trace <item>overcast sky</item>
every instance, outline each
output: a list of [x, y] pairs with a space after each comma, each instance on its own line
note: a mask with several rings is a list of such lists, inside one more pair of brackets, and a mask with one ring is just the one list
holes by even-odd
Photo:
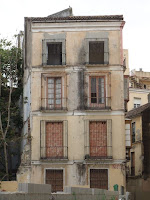
[[36, 0], [0, 0], [0, 37], [6, 37], [11, 38], [15, 34], [24, 29], [24, 17], [44, 17], [67, 8], [70, 6], [73, 8], [73, 15], [111, 15], [123, 14], [126, 23], [124, 27], [123, 34], [124, 48], [129, 50], [129, 65], [130, 69], [134, 69], [139, 70], [140, 67], [145, 71], [150, 71], [150, 61], [148, 60], [150, 57], [150, 0], [88, 0]]

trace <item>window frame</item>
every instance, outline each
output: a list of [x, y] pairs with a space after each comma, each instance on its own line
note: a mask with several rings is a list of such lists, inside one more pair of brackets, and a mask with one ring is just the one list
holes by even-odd
[[[91, 76], [93, 75], [89, 76], [89, 99], [90, 103], [89, 101], [91, 107], [95, 107], [95, 105], [98, 105], [99, 108], [99, 105], [105, 105], [101, 107], [104, 107], [105, 109], [106, 105], [106, 85], [105, 81], [106, 83], [105, 76]], [[99, 103], [99, 87], [97, 86], [99, 86], [98, 82], [99, 78], [103, 78], [104, 80], [104, 103]], [[91, 80], [92, 78], [96, 78], [96, 95], [97, 93], [96, 102], [98, 103], [92, 103], [91, 100], [92, 99], [91, 94]]]
[[42, 54], [42, 65], [45, 66], [45, 65], [48, 66], [57, 66], [57, 65], [49, 64], [47, 63], [48, 57], [48, 44], [55, 43], [62, 43], [62, 63], [60, 65], [58, 64], [58, 66], [64, 65], [66, 64], [66, 40], [64, 39], [43, 39], [42, 42], [42, 51], [43, 49]]
[[65, 168], [61, 167], [62, 168], [53, 168], [49, 167], [51, 168], [44, 168], [44, 184], [46, 184], [46, 171], [49, 170], [62, 170], [63, 172], [63, 188], [65, 184]]
[[[92, 65], [108, 65], [109, 63], [109, 39], [107, 38], [86, 38], [86, 59], [85, 57], [86, 64]], [[101, 63], [97, 64], [90, 64], [89, 59], [89, 43], [92, 42], [104, 42], [104, 63], [102, 64]]]
[[[61, 110], [66, 111], [67, 109], [67, 84], [66, 73], [62, 72], [52, 72], [50, 73], [42, 73], [41, 76], [41, 101], [40, 106], [41, 104], [40, 110], [44, 112], [46, 111], [47, 112], [51, 112], [55, 110], [55, 111], [58, 110], [58, 111]], [[47, 103], [48, 96], [47, 95], [47, 89], [48, 85], [47, 82], [48, 78], [61, 78], [61, 106], [48, 108]]]
[[[66, 120], [41, 120], [40, 123], [40, 159], [43, 160], [68, 160], [68, 121]], [[53, 156], [55, 157], [48, 158], [46, 155], [46, 123], [59, 123], [57, 122], [61, 122], [63, 126], [62, 128], [63, 137], [62, 136], [63, 140], [62, 142], [63, 144], [63, 155], [60, 159], [60, 157]]]
[[[110, 178], [109, 173], [109, 168], [89, 168], [88, 173], [89, 171], [89, 181], [88, 181], [91, 189], [91, 170], [107, 170], [107, 190], [109, 190], [109, 181], [110, 183], [109, 176]], [[98, 189], [100, 189], [99, 187]]]
[[[46, 80], [46, 84], [47, 90], [46, 88], [46, 93], [47, 103], [46, 101], [47, 107], [49, 107], [48, 100], [49, 100], [48, 95], [48, 79], [54, 79], [54, 96], [53, 101], [54, 99], [54, 105], [53, 103], [54, 107], [53, 105], [52, 110], [54, 108], [55, 109], [59, 108], [57, 109], [62, 108], [62, 77], [61, 76], [59, 77], [47, 77]], [[56, 79], [60, 79], [61, 81], [61, 104], [58, 104], [61, 106], [57, 106], [56, 101]]]
[[[112, 159], [113, 157], [113, 153], [112, 149], [113, 151], [112, 144], [112, 120], [110, 119], [100, 119], [102, 120], [97, 119], [93, 120], [95, 119], [91, 120], [85, 120], [84, 122], [85, 138], [84, 137], [85, 145], [85, 160], [93, 159], [91, 160], [97, 159], [95, 160], [100, 159]], [[107, 147], [111, 147], [109, 148], [107, 148], [107, 155], [108, 156], [104, 157], [99, 156], [98, 158], [90, 157], [90, 125], [89, 127], [91, 121], [92, 122], [104, 122], [104, 121], [106, 122], [107, 130]]]
[[134, 109], [140, 107], [141, 105], [141, 98], [135, 97], [133, 99], [133, 107]]
[[[50, 42], [52, 43], [47, 43], [48, 52], [47, 57], [47, 65], [62, 65], [62, 42]], [[50, 63], [48, 63], [53, 61], [54, 63], [54, 57], [57, 56], [59, 57], [59, 63], [58, 64], [54, 64]], [[53, 51], [57, 49], [59, 46], [60, 50], [59, 55], [57, 51], [56, 54], [53, 54], [52, 49]], [[50, 48], [51, 45], [52, 48]], [[52, 59], [49, 59], [50, 58]]]
[[[89, 41], [89, 64], [104, 64], [104, 41]], [[98, 59], [97, 63], [96, 60], [94, 63], [93, 55], [95, 58], [96, 54], [97, 54], [99, 55], [97, 55], [99, 59]], [[97, 45], [100, 51], [99, 54], [97, 53], [98, 51], [99, 50], [94, 48], [96, 48]]]
[[[102, 157], [106, 158], [108, 153], [107, 152], [109, 149], [108, 150], [109, 146], [107, 145], [108, 143], [108, 141], [106, 141], [110, 138], [107, 138], [108, 137], [107, 132], [107, 121], [103, 120], [105, 121], [90, 121], [89, 124], [89, 154], [91, 158], [97, 158], [101, 157], [102, 159]], [[95, 143], [95, 141], [94, 137], [91, 136], [93, 136], [93, 132], [90, 128], [90, 127], [92, 124], [93, 123], [102, 123], [101, 125], [101, 127], [103, 123], [105, 124], [106, 132], [102, 132], [101, 134], [99, 129], [96, 129], [96, 133], [98, 130], [98, 134], [96, 134], [96, 138], [97, 140], [96, 141], [96, 145], [92, 146], [94, 145], [91, 145], [91, 143]], [[107, 144], [106, 145], [106, 146], [100, 145], [99, 147], [99, 143], [101, 143], [101, 141], [97, 139], [97, 137], [99, 137], [99, 132], [100, 134], [100, 135], [103, 139], [102, 141]], [[104, 153], [103, 151], [104, 149]], [[105, 137], [106, 135], [106, 138]]]

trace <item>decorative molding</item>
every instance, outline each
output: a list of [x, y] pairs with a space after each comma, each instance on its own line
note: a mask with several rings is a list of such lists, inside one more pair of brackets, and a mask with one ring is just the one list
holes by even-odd
[[100, 22], [96, 21], [98, 22], [79, 22], [71, 23], [73, 22], [65, 23], [32, 23], [32, 32], [53, 32], [72, 31], [91, 31], [116, 31], [116, 30], [120, 31], [120, 29], [122, 22]]
[[150, 91], [150, 90], [146, 89], [133, 88], [129, 88], [129, 92], [133, 92], [144, 93], [148, 93], [149, 95]]
[[37, 111], [32, 111], [32, 116], [38, 116], [42, 117], [46, 116], [44, 117], [50, 116], [48, 117], [53, 116], [61, 116], [59, 117], [65, 116], [63, 117], [68, 116], [94, 116], [92, 115], [97, 116], [124, 116], [124, 111], [120, 110], [116, 111], [105, 110], [104, 112], [104, 110], [94, 111], [71, 111], [65, 112], [57, 111], [57, 113], [54, 109], [54, 111], [45, 112]]

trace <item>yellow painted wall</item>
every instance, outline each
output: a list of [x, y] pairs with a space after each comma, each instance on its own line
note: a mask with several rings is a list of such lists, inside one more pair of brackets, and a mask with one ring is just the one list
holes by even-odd
[[16, 181], [1, 181], [0, 184], [0, 191], [3, 191], [14, 192], [18, 190], [18, 182]]
[[[131, 148], [130, 152], [134, 152], [135, 154], [135, 174], [136, 176], [141, 175], [142, 175], [143, 166], [142, 162], [143, 164], [143, 155], [142, 148], [143, 148], [141, 140], [142, 140], [142, 120], [141, 116], [137, 116], [139, 117], [136, 117], [132, 119], [132, 123], [135, 122], [135, 143], [132, 144], [132, 148]], [[129, 168], [132, 168], [131, 167], [131, 159], [130, 162], [128, 164]], [[131, 173], [131, 169], [130, 169], [130, 173]]]
[[116, 164], [111, 165], [103, 164], [90, 164], [86, 165], [85, 173], [85, 177], [84, 184], [78, 185], [76, 184], [80, 178], [81, 182], [82, 182], [82, 177], [78, 174], [77, 167], [77, 163], [71, 164], [70, 165], [66, 164], [60, 165], [62, 164], [52, 164], [44, 163], [40, 166], [39, 165], [35, 166], [32, 166], [32, 176], [31, 181], [32, 183], [36, 183], [45, 184], [46, 182], [45, 176], [46, 170], [47, 169], [62, 169], [64, 173], [63, 182], [63, 186], [74, 186], [74, 185], [78, 186], [82, 186], [88, 188], [90, 187], [90, 169], [108, 169], [108, 189], [112, 191], [114, 190], [114, 187], [112, 187], [116, 184], [118, 184], [120, 190], [121, 185], [122, 186], [126, 187], [126, 174], [124, 165]]
[[[82, 31], [84, 32], [67, 32], [66, 35], [66, 64], [69, 65], [79, 64], [79, 62], [78, 60], [82, 50], [83, 50], [83, 48], [86, 36], [86, 31]], [[109, 32], [109, 52], [111, 52], [109, 55], [109, 62], [110, 64], [114, 64], [116, 65], [121, 64], [120, 51], [120, 31], [105, 31], [105, 32]], [[32, 33], [32, 66], [38, 66], [42, 65], [42, 39], [46, 39], [43, 37], [45, 37], [44, 33], [40, 32], [36, 33]], [[53, 32], [54, 33], [47, 33], [47, 36], [50, 35], [58, 34], [58, 31], [57, 33]], [[92, 31], [95, 32], [102, 32], [104, 31]]]
[[134, 98], [141, 98], [141, 105], [143, 105], [147, 103], [148, 103], [148, 99], [147, 94], [148, 96], [149, 92], [148, 90], [140, 89], [135, 89], [131, 88], [133, 89], [129, 89], [129, 101], [127, 105], [128, 109], [128, 111], [132, 110], [134, 107]]
[[84, 148], [85, 144], [84, 121], [87, 120], [101, 120], [112, 119], [112, 144], [113, 158], [116, 159], [125, 159], [125, 148], [122, 148], [122, 146], [125, 146], [124, 116], [102, 116], [101, 115], [97, 116], [91, 115], [93, 116], [49, 116], [33, 117], [33, 121], [32, 140], [32, 160], [39, 160], [40, 158], [40, 121], [42, 120], [46, 121], [47, 120], [67, 120], [68, 122], [68, 156], [69, 160], [79, 160], [79, 159], [83, 160], [85, 155], [85, 150]]
[[[37, 33], [32, 32], [32, 59], [31, 90], [31, 133], [32, 141], [31, 145], [32, 149], [31, 154], [31, 179], [29, 180], [26, 172], [20, 175], [20, 180], [27, 179], [23, 181], [29, 181], [35, 183], [45, 183], [45, 169], [49, 169], [51, 168], [64, 170], [64, 185], [70, 186], [75, 185], [79, 182], [83, 185], [89, 185], [89, 172], [90, 168], [96, 169], [107, 168], [109, 173], [109, 189], [113, 191], [113, 185], [116, 184], [125, 186], [125, 175], [124, 168], [120, 165], [113, 164], [119, 162], [119, 163], [124, 162], [125, 158], [125, 137], [124, 104], [124, 96], [123, 73], [122, 63], [121, 38], [120, 29], [117, 24], [116, 28], [119, 30], [107, 31], [76, 31], [75, 27], [72, 31], [65, 32], [66, 35], [66, 66], [42, 66], [42, 39], [47, 39], [52, 35], [64, 33], [64, 32], [48, 32], [42, 33], [42, 30]], [[111, 100], [111, 109], [107, 109], [102, 111], [98, 110], [94, 111], [80, 110], [76, 107], [79, 98], [77, 94], [81, 91], [78, 85], [78, 70], [81, 68], [85, 70], [85, 79], [89, 76], [88, 74], [99, 76], [99, 74], [105, 75], [108, 79], [107, 73], [110, 75], [110, 82], [106, 83], [108, 84], [106, 89], [110, 96]], [[112, 120], [112, 154], [113, 158], [109, 161], [104, 160], [101, 162], [92, 161], [92, 163], [88, 163], [85, 160], [85, 120]], [[66, 120], [68, 123], [68, 161], [53, 161], [41, 160], [40, 156], [41, 124], [42, 119], [43, 121], [54, 120], [59, 120], [61, 121]], [[66, 96], [68, 99], [67, 111], [41, 111], [42, 77], [42, 73], [50, 74], [54, 72], [59, 74], [63, 72], [66, 74], [66, 88], [67, 86]], [[108, 35], [109, 55], [109, 65], [101, 65], [95, 66], [85, 65], [85, 49], [84, 51], [86, 35], [91, 32], [95, 34], [100, 33]], [[83, 164], [87, 173], [82, 176], [78, 175], [78, 167]], [[85, 84], [87, 94], [89, 93], [88, 86], [89, 82]], [[32, 26], [41, 25], [39, 23]]]

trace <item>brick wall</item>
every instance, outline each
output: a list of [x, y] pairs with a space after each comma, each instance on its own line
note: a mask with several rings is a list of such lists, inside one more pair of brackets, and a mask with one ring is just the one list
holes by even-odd
[[104, 121], [92, 121], [94, 122], [90, 122], [89, 126], [91, 127], [89, 127], [90, 133], [90, 156], [93, 157], [103, 157], [107, 156], [107, 123]]
[[63, 122], [49, 122], [47, 123], [46, 124], [46, 157], [63, 157]]

